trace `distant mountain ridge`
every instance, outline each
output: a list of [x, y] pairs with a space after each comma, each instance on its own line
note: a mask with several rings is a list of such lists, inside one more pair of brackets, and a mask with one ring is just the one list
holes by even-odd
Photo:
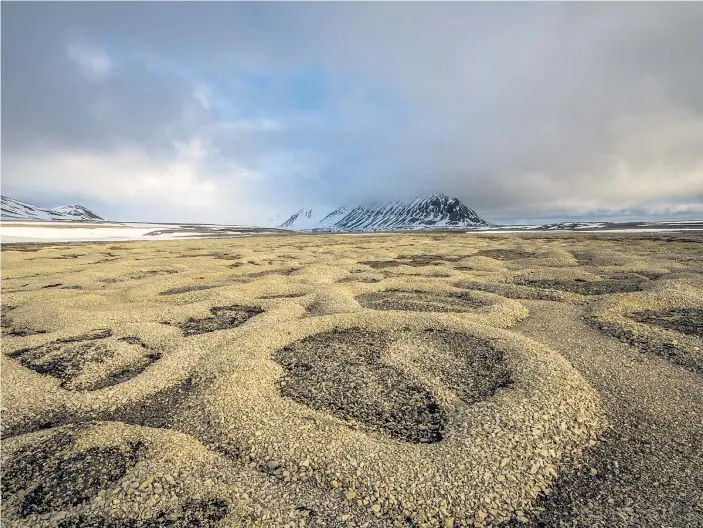
[[7, 220], [75, 221], [102, 221], [102, 218], [85, 207], [78, 205], [71, 205], [63, 206], [52, 209], [43, 208], [30, 204], [5, 196], [0, 196], [0, 218]]
[[317, 211], [313, 209], [299, 209], [278, 227], [297, 230], [351, 231], [382, 231], [405, 230], [428, 228], [452, 228], [489, 226], [490, 224], [478, 216], [476, 212], [465, 205], [459, 200], [440, 193], [435, 193], [406, 200], [390, 201], [360, 205], [351, 208], [343, 206], [330, 211]]

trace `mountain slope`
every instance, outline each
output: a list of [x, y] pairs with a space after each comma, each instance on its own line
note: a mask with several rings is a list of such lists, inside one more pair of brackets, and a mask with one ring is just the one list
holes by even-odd
[[490, 225], [473, 211], [456, 198], [451, 198], [443, 194], [437, 193], [403, 201], [393, 201], [360, 205], [352, 208], [340, 207], [328, 213], [325, 211], [319, 214], [313, 209], [300, 209], [284, 222], [279, 227], [298, 230], [376, 231], [384, 231], [444, 227], [473, 227]]
[[72, 205], [59, 207], [52, 209], [43, 208], [33, 205], [5, 196], [0, 196], [0, 216], [6, 220], [14, 219], [18, 220], [65, 221], [78, 221], [103, 220], [103, 219], [85, 207], [78, 205]]

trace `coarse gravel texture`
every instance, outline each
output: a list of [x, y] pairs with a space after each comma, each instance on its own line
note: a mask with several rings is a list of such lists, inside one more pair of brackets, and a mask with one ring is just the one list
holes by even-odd
[[699, 238], [660, 234], [554, 233], [505, 234], [413, 233], [361, 235], [288, 235], [229, 239], [107, 244], [52, 244], [2, 248], [1, 463], [3, 527], [113, 527], [364, 526], [368, 527], [551, 526], [702, 526], [701, 475], [703, 413], [700, 364], [703, 255]]
[[585, 320], [582, 310], [568, 305], [543, 301], [532, 301], [529, 306], [532, 315], [518, 327], [518, 331], [550, 346], [564, 355], [601, 395], [609, 424], [600, 442], [587, 449], [580, 467], [563, 468], [552, 492], [539, 500], [536, 505], [541, 510], [526, 523], [511, 523], [515, 526], [592, 526], [697, 527], [703, 525], [703, 499], [699, 491], [703, 488], [703, 393], [699, 376], [656, 356], [641, 354], [635, 349], [600, 332]]
[[602, 331], [630, 344], [645, 353], [657, 355], [703, 376], [703, 343], [700, 317], [703, 312], [703, 275], [687, 274], [670, 274], [659, 280], [648, 291], [611, 296], [587, 307], [591, 323]]
[[485, 299], [467, 292], [439, 293], [417, 291], [387, 290], [386, 291], [363, 294], [357, 297], [359, 304], [367, 308], [378, 310], [402, 310], [432, 312], [464, 312], [490, 305], [490, 302]]

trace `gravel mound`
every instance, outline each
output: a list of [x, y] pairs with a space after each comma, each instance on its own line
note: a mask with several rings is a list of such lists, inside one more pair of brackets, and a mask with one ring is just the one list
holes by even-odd
[[30, 328], [24, 325], [15, 325], [13, 317], [9, 313], [18, 307], [14, 306], [8, 305], [2, 305], [0, 315], [0, 331], [2, 336], [27, 337], [25, 336], [36, 335], [46, 333], [46, 330], [39, 330]]

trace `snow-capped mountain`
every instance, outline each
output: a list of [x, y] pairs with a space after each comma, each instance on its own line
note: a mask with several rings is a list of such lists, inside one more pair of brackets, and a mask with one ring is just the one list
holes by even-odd
[[300, 209], [278, 227], [297, 230], [364, 231], [384, 231], [446, 227], [474, 227], [490, 225], [459, 200], [438, 193], [405, 200], [366, 204], [353, 207], [340, 207], [331, 211], [310, 209]]
[[5, 196], [1, 196], [0, 205], [1, 205], [0, 216], [6, 220], [14, 219], [12, 220], [69, 221], [88, 221], [92, 220], [101, 221], [103, 219], [85, 207], [78, 205], [63, 206], [52, 209], [43, 208], [33, 205]]

